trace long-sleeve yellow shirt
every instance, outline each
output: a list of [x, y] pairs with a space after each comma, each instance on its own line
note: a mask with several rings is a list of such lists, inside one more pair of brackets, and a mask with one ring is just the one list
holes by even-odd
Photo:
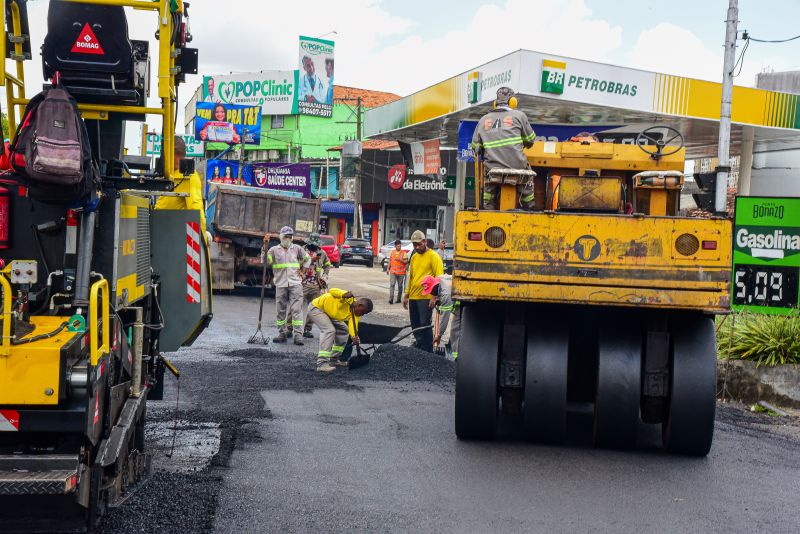
[[328, 293], [326, 293], [312, 301], [312, 305], [324, 312], [331, 319], [348, 323], [350, 335], [355, 337], [358, 324], [359, 318], [352, 314], [351, 306], [354, 302], [354, 298], [342, 298], [347, 291], [342, 289], [334, 288], [330, 288]]
[[169, 196], [163, 196], [159, 198], [156, 204], [156, 209], [175, 210], [198, 210], [200, 215], [200, 223], [202, 231], [202, 235], [205, 236], [206, 226], [202, 192], [202, 181], [197, 171], [187, 177], [183, 176], [179, 171], [173, 171], [171, 178], [175, 185], [174, 192], [189, 194], [185, 197]]

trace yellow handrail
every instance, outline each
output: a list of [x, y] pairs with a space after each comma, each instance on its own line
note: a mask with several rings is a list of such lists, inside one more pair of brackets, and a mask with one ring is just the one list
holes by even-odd
[[11, 347], [12, 299], [12, 290], [9, 282], [4, 275], [0, 274], [0, 284], [2, 287], [3, 296], [2, 329], [2, 343], [0, 343], [0, 356], [6, 356], [10, 355]]
[[[109, 344], [109, 287], [106, 279], [101, 279], [91, 285], [90, 296], [90, 310], [89, 317], [90, 339], [90, 362], [92, 366], [96, 366], [101, 356], [109, 352], [110, 349]], [[102, 298], [102, 345], [98, 348], [98, 292], [103, 289]]]

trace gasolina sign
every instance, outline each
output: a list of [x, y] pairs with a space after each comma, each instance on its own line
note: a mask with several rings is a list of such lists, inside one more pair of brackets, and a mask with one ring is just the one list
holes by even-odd
[[737, 197], [734, 233], [734, 246], [732, 282], [733, 309], [773, 314], [787, 314], [798, 307], [798, 288], [800, 281], [800, 198], [758, 197]]

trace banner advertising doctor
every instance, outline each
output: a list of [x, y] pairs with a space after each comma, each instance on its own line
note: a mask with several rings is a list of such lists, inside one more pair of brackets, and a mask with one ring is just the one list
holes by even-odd
[[300, 44], [299, 57], [300, 67], [298, 85], [298, 110], [300, 114], [328, 117], [332, 116], [334, 76], [334, 42], [310, 37], [300, 36]]
[[238, 144], [242, 142], [241, 136], [246, 127], [245, 144], [260, 144], [261, 116], [261, 106], [246, 106], [231, 104], [197, 102], [196, 108], [195, 129], [195, 138], [200, 141], [218, 142], [232, 144]]

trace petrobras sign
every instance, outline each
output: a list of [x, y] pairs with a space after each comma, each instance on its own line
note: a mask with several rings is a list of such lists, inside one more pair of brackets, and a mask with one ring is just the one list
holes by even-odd
[[297, 114], [297, 86], [298, 72], [291, 70], [287, 71], [265, 71], [245, 74], [204, 76], [203, 83], [202, 102], [213, 103], [234, 104], [248, 106], [261, 106], [262, 115], [286, 115]]
[[654, 73], [555, 56], [550, 56], [530, 51], [522, 51], [523, 72], [527, 73], [521, 80], [519, 92], [524, 94], [539, 95], [572, 101], [636, 109], [651, 109], [653, 104]]

